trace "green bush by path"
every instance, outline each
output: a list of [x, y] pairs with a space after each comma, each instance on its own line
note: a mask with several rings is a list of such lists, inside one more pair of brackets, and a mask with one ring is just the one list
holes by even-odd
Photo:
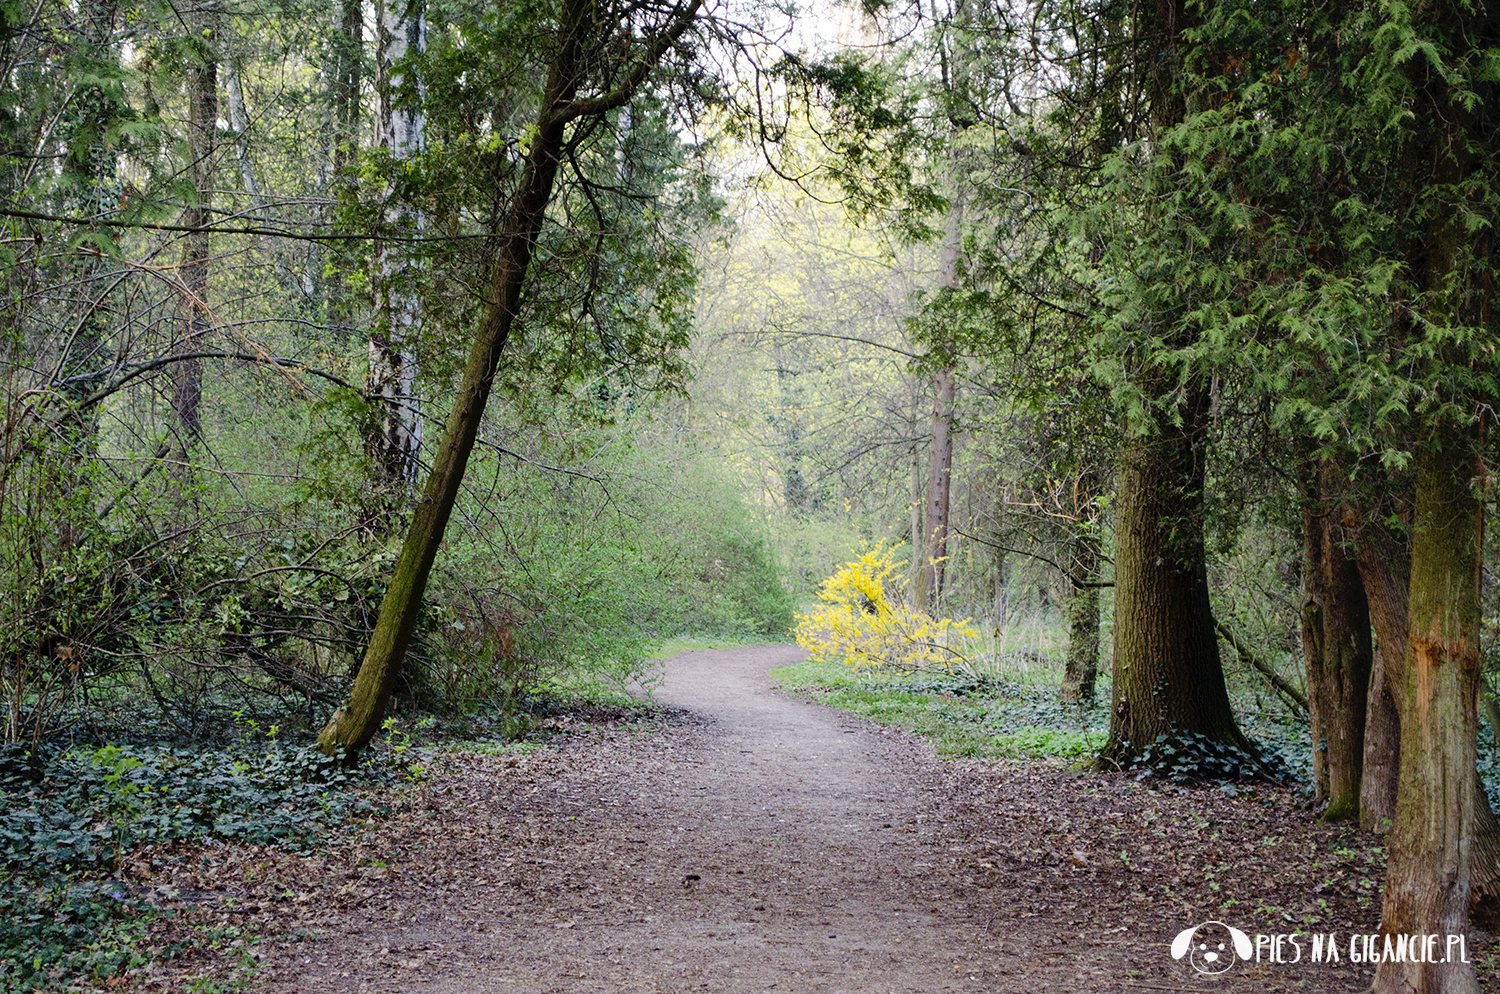
[[653, 680], [652, 650], [665, 639], [681, 635], [764, 639], [784, 636], [791, 626], [793, 603], [763, 522], [751, 512], [730, 480], [706, 458], [624, 435], [581, 430], [569, 439], [576, 472], [571, 475], [545, 469], [544, 464], [563, 461], [539, 441], [526, 461], [489, 455], [476, 472], [506, 479], [505, 500], [465, 507], [465, 521], [489, 523], [485, 531], [469, 526], [450, 539], [434, 570], [414, 661], [412, 693], [417, 706], [450, 712], [496, 709], [515, 713], [528, 693], [546, 684], [578, 678], [618, 687], [649, 687]]

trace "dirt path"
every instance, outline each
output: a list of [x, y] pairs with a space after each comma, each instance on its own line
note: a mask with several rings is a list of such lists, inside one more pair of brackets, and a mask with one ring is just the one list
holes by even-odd
[[[271, 946], [253, 987], [272, 991], [799, 992], [1014, 992], [1359, 990], [1368, 974], [1354, 968], [1242, 964], [1237, 974], [1202, 979], [1167, 954], [1172, 932], [1212, 916], [1196, 910], [1228, 886], [1269, 896], [1291, 911], [1317, 906], [1276, 870], [1276, 852], [1348, 848], [1349, 836], [1318, 832], [1274, 801], [1142, 790], [1123, 778], [1086, 777], [1060, 767], [941, 763], [911, 738], [769, 690], [765, 671], [799, 657], [793, 646], [688, 653], [670, 662], [658, 699], [688, 714], [657, 735], [615, 730], [524, 757], [468, 757], [359, 849], [364, 855], [337, 871], [328, 860], [267, 859], [246, 875], [269, 880], [262, 928], [315, 934], [316, 940]], [[1349, 873], [1345, 889], [1323, 882], [1325, 928], [1374, 930], [1367, 887]], [[1264, 895], [1260, 920], [1245, 916], [1241, 928], [1267, 931]], [[1268, 856], [1233, 851], [1266, 842]]]

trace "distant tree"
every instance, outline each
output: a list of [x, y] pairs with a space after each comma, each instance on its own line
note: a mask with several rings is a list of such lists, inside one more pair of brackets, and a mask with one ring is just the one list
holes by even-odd
[[202, 364], [196, 354], [209, 349], [213, 318], [209, 305], [209, 279], [210, 257], [208, 226], [213, 217], [218, 148], [217, 138], [219, 111], [219, 16], [216, 6], [194, 4], [185, 15], [190, 30], [181, 49], [186, 60], [186, 130], [190, 158], [188, 169], [193, 189], [192, 199], [182, 212], [182, 224], [187, 229], [181, 259], [180, 318], [174, 349], [179, 355], [173, 374], [172, 407], [178, 439], [176, 457], [184, 464], [191, 462], [191, 450], [201, 437]]

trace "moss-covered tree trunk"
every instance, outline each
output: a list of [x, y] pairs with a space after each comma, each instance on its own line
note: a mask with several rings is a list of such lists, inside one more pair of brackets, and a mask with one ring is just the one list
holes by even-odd
[[[1393, 685], [1385, 661], [1385, 653], [1399, 653], [1403, 664], [1409, 639], [1408, 608], [1411, 570], [1408, 544], [1380, 523], [1368, 526], [1359, 549], [1359, 568], [1367, 596], [1378, 643], [1368, 693], [1365, 752], [1360, 815], [1361, 829], [1381, 833], [1391, 832], [1395, 818], [1400, 769], [1400, 716], [1396, 701], [1400, 687]], [[1471, 917], [1493, 923], [1500, 915], [1500, 820], [1492, 812], [1476, 767], [1474, 771], [1476, 805], [1474, 822]]]
[[1254, 753], [1254, 748], [1238, 729], [1228, 699], [1208, 591], [1202, 521], [1205, 474], [1204, 434], [1207, 400], [1204, 390], [1191, 389], [1179, 424], [1161, 414], [1149, 430], [1138, 430], [1124, 449], [1116, 498], [1113, 685], [1111, 730], [1099, 762], [1105, 767], [1135, 763], [1142, 749], [1164, 736], [1172, 740], [1195, 734]]
[[[456, 399], [420, 501], [417, 506], [375, 627], [348, 702], [336, 711], [319, 736], [320, 747], [331, 756], [341, 748], [355, 754], [375, 736], [398, 679], [417, 620], [427, 581], [455, 502], [501, 356], [520, 307], [523, 287], [563, 153], [569, 124], [582, 117], [597, 117], [626, 104], [695, 20], [702, 0], [690, 0], [679, 8], [657, 34], [636, 44], [620, 46], [618, 72], [608, 72], [586, 61], [585, 52], [596, 32], [614, 32], [619, 26], [601, 21], [593, 0], [568, 0], [561, 12], [557, 44], [522, 176], [496, 240], [498, 250], [482, 321], [471, 348]], [[592, 70], [611, 82], [613, 89], [596, 97], [576, 98], [586, 74]]]
[[[1481, 507], [1471, 488], [1474, 462], [1471, 450], [1458, 439], [1446, 439], [1444, 449], [1419, 451], [1409, 599], [1410, 628], [1406, 652], [1397, 666], [1392, 652], [1385, 660], [1400, 712], [1400, 776], [1395, 823], [1391, 834], [1381, 931], [1387, 935], [1466, 936], [1472, 887], [1474, 823], [1480, 783], [1475, 775], [1479, 666]], [[1472, 964], [1455, 958], [1437, 963], [1381, 963], [1372, 990], [1378, 994], [1433, 992], [1455, 994], [1479, 991]]]
[[1367, 702], [1373, 650], [1369, 609], [1356, 562], [1345, 550], [1342, 531], [1332, 500], [1337, 471], [1330, 464], [1310, 471], [1303, 487], [1304, 593], [1302, 625], [1314, 762], [1314, 781], [1320, 798], [1328, 803], [1323, 816], [1326, 821], [1357, 820], [1360, 808]]

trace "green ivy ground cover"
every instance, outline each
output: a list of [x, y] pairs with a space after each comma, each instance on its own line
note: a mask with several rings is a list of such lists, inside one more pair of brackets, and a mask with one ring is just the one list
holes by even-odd
[[[867, 670], [855, 671], [838, 662], [807, 662], [776, 669], [771, 676], [784, 688], [809, 694], [822, 702], [932, 739], [940, 755], [1012, 758], [1056, 757], [1080, 761], [1091, 759], [1105, 740], [1109, 721], [1107, 684], [1100, 688], [1098, 700], [1085, 705], [1060, 703], [1056, 683], [1032, 682], [954, 671], [946, 673], [883, 673]], [[1311, 743], [1305, 718], [1265, 704], [1260, 695], [1244, 690], [1233, 700], [1242, 730], [1263, 747], [1262, 762], [1254, 763], [1219, 744], [1202, 741], [1161, 741], [1146, 747], [1149, 755], [1169, 758], [1160, 765], [1181, 780], [1232, 779], [1266, 770], [1310, 789]], [[1478, 767], [1493, 806], [1500, 807], [1500, 748], [1487, 720], [1480, 718]]]
[[264, 740], [211, 749], [154, 744], [56, 747], [32, 751], [18, 745], [0, 748], [0, 990], [58, 989], [81, 980], [101, 980], [142, 962], [140, 938], [156, 910], [110, 877], [121, 857], [137, 844], [210, 839], [309, 850], [355, 817], [373, 813], [369, 789], [394, 777], [391, 763], [371, 763], [352, 770], [311, 748]]

